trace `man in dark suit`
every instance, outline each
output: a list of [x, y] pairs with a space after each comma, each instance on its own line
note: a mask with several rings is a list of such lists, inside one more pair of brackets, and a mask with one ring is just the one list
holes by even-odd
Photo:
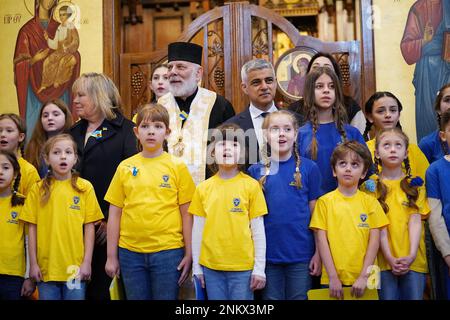
[[257, 162], [261, 157], [260, 151], [263, 145], [264, 141], [262, 130], [262, 125], [266, 115], [277, 110], [274, 103], [274, 98], [276, 93], [277, 83], [274, 69], [271, 63], [262, 59], [253, 59], [244, 64], [241, 70], [241, 89], [248, 97], [250, 101], [250, 105], [244, 111], [229, 119], [226, 123], [234, 123], [240, 126], [244, 131], [246, 135], [246, 149], [247, 153], [246, 160], [246, 169], [252, 164]]

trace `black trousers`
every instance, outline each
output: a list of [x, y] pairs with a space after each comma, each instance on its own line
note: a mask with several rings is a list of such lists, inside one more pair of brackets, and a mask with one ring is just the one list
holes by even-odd
[[95, 245], [94, 247], [92, 261], [92, 268], [91, 281], [88, 283], [86, 291], [86, 300], [110, 300], [109, 287], [111, 283], [112, 279], [106, 274], [105, 270], [105, 266], [107, 258], [107, 248], [106, 243], [103, 245]]

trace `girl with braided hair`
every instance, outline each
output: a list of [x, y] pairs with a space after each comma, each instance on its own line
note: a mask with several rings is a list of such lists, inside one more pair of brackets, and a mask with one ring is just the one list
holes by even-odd
[[95, 234], [94, 223], [103, 218], [92, 184], [78, 175], [73, 169], [77, 161], [76, 144], [72, 137], [67, 134], [61, 134], [50, 138], [44, 146], [44, 159], [49, 168], [48, 172], [45, 178], [33, 185], [30, 191], [20, 219], [28, 224], [29, 233], [30, 277], [37, 282], [39, 298], [43, 300], [84, 300], [86, 283], [91, 277], [91, 265]]
[[320, 276], [321, 266], [320, 258], [315, 243], [313, 233], [309, 228], [309, 224], [316, 200], [321, 194], [321, 175], [318, 167], [314, 162], [299, 155], [297, 145], [298, 126], [295, 116], [289, 111], [282, 110], [271, 113], [265, 117], [262, 127], [265, 139], [270, 147], [270, 157], [267, 148], [262, 148], [263, 161], [249, 167], [249, 174], [260, 182], [263, 188], [269, 214], [264, 217], [266, 236], [266, 285], [261, 296], [266, 300], [295, 300], [307, 298], [307, 291], [312, 287], [312, 276]]
[[330, 161], [331, 155], [335, 147], [339, 144], [348, 140], [356, 140], [365, 145], [364, 139], [358, 129], [347, 124], [347, 116], [345, 107], [343, 101], [343, 91], [339, 80], [334, 71], [327, 67], [319, 67], [310, 71], [306, 78], [304, 94], [304, 101], [308, 114], [307, 116], [308, 122], [299, 129], [299, 134], [297, 138], [297, 142], [300, 155], [316, 162], [322, 174], [322, 189], [325, 193], [336, 189], [337, 185], [336, 179], [333, 176]]
[[17, 192], [21, 178], [19, 162], [14, 154], [8, 151], [0, 150], [0, 233], [2, 236], [0, 238], [0, 300], [20, 300], [22, 296], [30, 296], [33, 292], [35, 288], [34, 284], [26, 275], [25, 233], [24, 223], [19, 220], [25, 198]]
[[[364, 133], [364, 137], [367, 141], [367, 145], [373, 157], [374, 157], [375, 143], [374, 137], [383, 129], [394, 128], [396, 127], [402, 129], [399, 121], [402, 108], [402, 104], [396, 96], [390, 92], [386, 91], [374, 93], [368, 100], [365, 105], [366, 124], [366, 128]], [[419, 176], [423, 179], [425, 179], [425, 173], [429, 165], [428, 160], [416, 144], [410, 143], [408, 149], [408, 157], [410, 162], [411, 172], [412, 176]], [[403, 167], [405, 174], [407, 170]]]
[[[378, 132], [375, 141], [375, 163], [376, 173], [361, 187], [363, 191], [373, 194], [379, 201], [390, 223], [388, 227], [382, 229], [380, 239], [380, 251], [378, 255], [378, 261], [381, 271], [381, 287], [379, 293], [381, 300], [421, 300], [423, 297], [428, 267], [426, 256], [424, 222], [430, 211], [427, 201], [425, 188], [422, 178], [417, 176], [413, 178], [411, 174], [411, 169], [408, 157], [408, 151], [409, 140], [406, 134], [398, 128], [387, 128]], [[406, 174], [403, 169], [402, 164], [406, 170]]]
[[[419, 143], [419, 147], [427, 158], [430, 164], [437, 160], [441, 159], [445, 155], [449, 154], [449, 148], [446, 142], [442, 141], [440, 137], [440, 129], [437, 129], [428, 135], [422, 138]], [[438, 125], [441, 121], [441, 117], [443, 113], [450, 109], [450, 83], [448, 83], [439, 90], [436, 98], [434, 107], [436, 112]]]
[[24, 122], [18, 115], [11, 113], [6, 113], [4, 114], [0, 114], [0, 149], [14, 153], [18, 159], [20, 167], [21, 179], [20, 184], [18, 188], [18, 192], [26, 196], [34, 183], [40, 180], [38, 172], [34, 166], [23, 158], [26, 133], [26, 127]]

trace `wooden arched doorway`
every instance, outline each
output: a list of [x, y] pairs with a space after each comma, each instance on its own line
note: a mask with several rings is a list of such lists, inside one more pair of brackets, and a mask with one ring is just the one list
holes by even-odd
[[[307, 36], [301, 36], [296, 28], [285, 18], [266, 8], [244, 2], [234, 2], [210, 10], [193, 21], [177, 41], [194, 42], [203, 46], [203, 63], [204, 73], [202, 86], [226, 97], [233, 105], [236, 112], [242, 111], [248, 104], [247, 97], [241, 92], [240, 85], [241, 81], [240, 70], [244, 63], [254, 58], [262, 58], [272, 62], [275, 67], [278, 57], [274, 57], [274, 48], [277, 44], [275, 34], [280, 32], [284, 32], [293, 45], [290, 46], [304, 49], [309, 48], [313, 51], [324, 51], [334, 54], [344, 69], [348, 71], [348, 81], [344, 88], [345, 92], [353, 97], [361, 104], [362, 99], [359, 87], [361, 76], [361, 66], [360, 45], [359, 41], [339, 42], [323, 42], [318, 39]], [[153, 68], [167, 59], [167, 49], [145, 53], [130, 53], [122, 54], [120, 60], [120, 89], [123, 100], [126, 115], [131, 116], [139, 106], [151, 100], [151, 94], [146, 84]], [[291, 102], [291, 98], [279, 90], [276, 98], [278, 102]]]

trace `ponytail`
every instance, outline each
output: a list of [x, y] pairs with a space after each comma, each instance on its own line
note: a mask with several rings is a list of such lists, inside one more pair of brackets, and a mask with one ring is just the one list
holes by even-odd
[[21, 175], [20, 170], [14, 181], [13, 187], [11, 201], [11, 205], [14, 206], [12, 207], [21, 205], [20, 206], [24, 205], [25, 199], [22, 195], [19, 195], [18, 190], [19, 184], [20, 186]]
[[295, 172], [294, 174], [295, 180], [295, 184], [298, 190], [302, 188], [301, 176], [300, 169], [301, 159], [298, 150], [297, 144], [297, 140], [295, 140], [294, 143], [293, 148], [294, 146], [294, 154], [296, 162]]
[[387, 187], [382, 181], [382, 179], [379, 170], [379, 166], [381, 166], [381, 160], [377, 157], [376, 157], [374, 162], [375, 170], [375, 174], [376, 174], [378, 178], [376, 183], [376, 187], [378, 195], [379, 195], [377, 199], [382, 207], [385, 213], [388, 213], [389, 209], [389, 207], [386, 202], [387, 192], [388, 192]]
[[264, 166], [264, 173], [259, 180], [259, 183], [262, 189], [265, 190], [264, 187], [265, 184], [268, 176], [270, 172], [271, 162], [268, 154], [268, 150], [267, 143], [264, 143], [263, 147], [261, 149], [261, 153]]
[[366, 118], [366, 124], [365, 129], [363, 135], [364, 140], [367, 141], [369, 140], [369, 135], [368, 135], [371, 129], [373, 124], [368, 120]]
[[404, 191], [407, 197], [408, 201], [407, 206], [419, 210], [419, 208], [416, 203], [417, 199], [418, 199], [419, 193], [418, 186], [412, 186], [411, 181], [411, 172], [410, 163], [408, 157], [406, 157], [404, 161], [405, 168], [407, 172], [406, 176], [403, 178], [400, 185], [402, 190]]

